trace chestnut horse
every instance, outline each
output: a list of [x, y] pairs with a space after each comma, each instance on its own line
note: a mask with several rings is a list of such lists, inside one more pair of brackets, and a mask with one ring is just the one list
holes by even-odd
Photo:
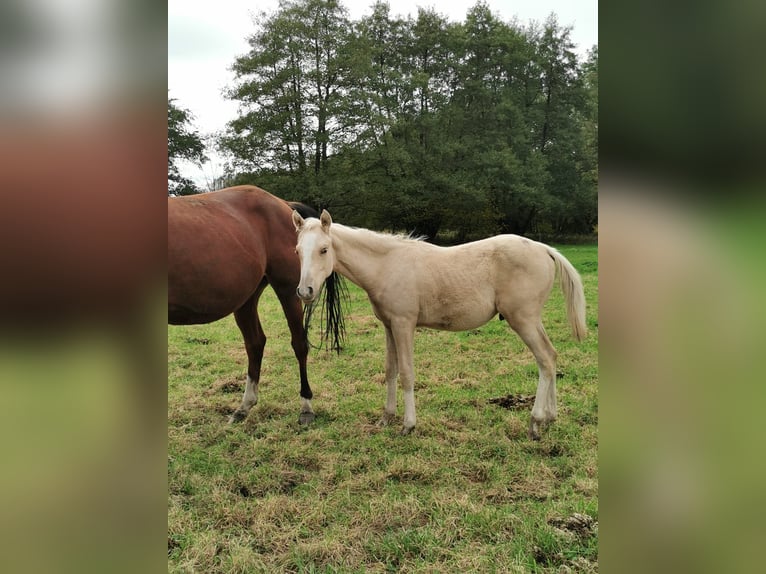
[[539, 439], [540, 426], [556, 419], [556, 353], [543, 327], [541, 314], [558, 272], [566, 304], [567, 315], [574, 337], [581, 341], [586, 335], [584, 290], [578, 273], [568, 260], [552, 247], [515, 235], [501, 235], [448, 248], [436, 246], [419, 240], [333, 224], [329, 212], [323, 211], [320, 218], [304, 218], [295, 210], [292, 219], [298, 232], [297, 250], [301, 260], [301, 273], [298, 294], [307, 304], [315, 300], [325, 279], [333, 272], [338, 272], [366, 291], [375, 314], [385, 327], [386, 339], [385, 379], [387, 386], [387, 398], [381, 424], [388, 424], [396, 413], [396, 379], [400, 376], [404, 397], [404, 423], [402, 434], [410, 433], [416, 424], [414, 393], [413, 341], [416, 326], [455, 331], [478, 328], [499, 313], [532, 351], [538, 364], [539, 380], [529, 428], [529, 438]]
[[[304, 310], [296, 293], [300, 272], [300, 264], [295, 249], [296, 233], [290, 218], [294, 208], [308, 216], [317, 214], [314, 210], [302, 204], [282, 200], [255, 186], [240, 186], [198, 195], [168, 198], [168, 324], [180, 325], [210, 323], [233, 313], [243, 337], [248, 360], [247, 380], [242, 403], [230, 417], [229, 422], [242, 421], [257, 402], [262, 359], [266, 340], [258, 315], [258, 300], [266, 286], [271, 285], [281, 303], [291, 334], [291, 343], [299, 365], [301, 408], [299, 419], [301, 424], [308, 424], [315, 418], [311, 404], [312, 394], [307, 375], [306, 366], [309, 347], [307, 333], [310, 313], [306, 313], [304, 325]], [[328, 337], [334, 334], [333, 348], [340, 350], [339, 331], [335, 313], [328, 313], [327, 321]], [[331, 277], [327, 297], [334, 298], [335, 277]], [[328, 301], [327, 309], [333, 310], [332, 302]]]

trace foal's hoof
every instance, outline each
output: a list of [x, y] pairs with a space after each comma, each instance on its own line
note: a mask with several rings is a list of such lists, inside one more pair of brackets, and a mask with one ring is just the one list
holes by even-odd
[[414, 429], [416, 427], [405, 427], [407, 426], [403, 427], [400, 433], [401, 436], [405, 436], [410, 434]]
[[238, 409], [230, 416], [228, 420], [229, 424], [239, 422], [243, 420], [247, 417], [248, 413], [245, 411]]
[[312, 423], [315, 419], [315, 414], [312, 412], [301, 412], [299, 418], [299, 425], [306, 426]]
[[378, 427], [385, 427], [387, 426], [394, 420], [395, 416], [394, 414], [384, 413], [379, 420], [377, 424]]
[[528, 435], [529, 439], [535, 441], [539, 441], [541, 437], [540, 432], [543, 423], [538, 422], [531, 418], [530, 423], [528, 430]]

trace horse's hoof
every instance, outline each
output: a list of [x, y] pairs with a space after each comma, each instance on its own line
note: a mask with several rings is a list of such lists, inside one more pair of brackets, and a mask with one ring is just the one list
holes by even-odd
[[385, 412], [379, 420], [377, 424], [378, 427], [385, 427], [389, 425], [391, 421], [395, 418], [395, 415], [386, 413]]
[[529, 439], [535, 441], [539, 441], [540, 439], [539, 427], [539, 423], [538, 423], [531, 419], [528, 431], [528, 435]]
[[400, 433], [401, 436], [405, 436], [410, 434], [413, 431], [415, 427], [414, 426], [412, 427], [402, 427], [402, 429]]
[[299, 418], [299, 424], [303, 426], [311, 424], [315, 419], [315, 414], [312, 412], [301, 412]]
[[244, 411], [238, 409], [230, 416], [228, 420], [229, 424], [235, 423], [244, 420], [247, 416], [248, 413]]

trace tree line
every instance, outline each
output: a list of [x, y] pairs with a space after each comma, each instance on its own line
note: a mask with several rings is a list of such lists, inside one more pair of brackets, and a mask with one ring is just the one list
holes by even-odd
[[178, 163], [180, 159], [199, 164], [204, 163], [207, 159], [205, 153], [205, 145], [199, 133], [192, 127], [193, 119], [191, 112], [179, 106], [174, 99], [168, 97], [168, 195], [187, 195], [194, 194], [200, 191], [193, 181], [181, 174]]
[[354, 21], [339, 0], [282, 0], [274, 13], [261, 13], [250, 41], [250, 51], [234, 61], [235, 84], [225, 94], [240, 104], [240, 114], [217, 139], [218, 148], [230, 158], [226, 175], [230, 184], [253, 183], [275, 194], [329, 209], [339, 221], [364, 227], [413, 231], [435, 240], [456, 241], [505, 232], [549, 237], [592, 234], [597, 223], [597, 46], [584, 62], [577, 60], [569, 28], [560, 26], [553, 14], [542, 24], [524, 26], [497, 18], [483, 1], [472, 6], [463, 22], [451, 22], [432, 9], [419, 8], [416, 17], [393, 16], [386, 1], [373, 4], [370, 14]]

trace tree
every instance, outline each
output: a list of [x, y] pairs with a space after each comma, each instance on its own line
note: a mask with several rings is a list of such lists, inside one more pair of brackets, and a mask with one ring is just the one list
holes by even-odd
[[580, 163], [580, 184], [583, 190], [579, 195], [578, 215], [582, 222], [581, 228], [585, 232], [591, 232], [597, 223], [598, 216], [597, 203], [598, 173], [598, 46], [593, 46], [589, 53], [588, 58], [582, 67], [582, 72], [586, 96], [586, 101], [581, 117], [581, 125], [584, 148]]
[[[467, 187], [477, 191], [474, 206], [481, 209], [481, 217], [474, 213], [474, 218], [464, 218], [486, 234], [488, 230], [522, 234], [530, 232], [547, 201], [547, 172], [545, 159], [533, 149], [531, 131], [534, 121], [526, 101], [531, 69], [529, 64], [534, 54], [534, 45], [519, 29], [498, 19], [484, 2], [478, 2], [468, 13], [462, 28], [461, 60], [457, 70], [456, 88], [450, 104], [455, 121], [451, 138], [460, 151], [456, 164], [462, 166]], [[460, 221], [452, 225], [460, 229]]]
[[240, 103], [240, 116], [231, 123], [218, 145], [229, 154], [234, 181], [256, 183], [283, 197], [302, 200], [330, 209], [340, 221], [366, 227], [412, 231], [442, 240], [464, 240], [501, 232], [541, 235], [589, 233], [596, 220], [597, 128], [597, 51], [583, 64], [576, 59], [569, 29], [560, 27], [553, 15], [543, 25], [524, 28], [496, 17], [482, 0], [469, 10], [463, 23], [452, 23], [432, 9], [419, 9], [416, 17], [392, 16], [386, 0], [376, 0], [369, 16], [350, 22], [340, 0], [282, 0], [273, 14], [262, 14], [248, 54], [237, 59], [233, 68], [238, 82], [228, 94]]
[[[278, 11], [272, 14], [262, 13], [259, 28], [249, 41], [251, 48], [249, 53], [237, 59], [233, 67], [238, 83], [228, 94], [229, 98], [239, 100], [243, 114], [229, 124], [227, 132], [220, 140], [221, 147], [231, 155], [237, 168], [250, 171], [264, 170], [283, 171], [294, 176], [304, 189], [313, 189], [326, 167], [330, 151], [341, 136], [343, 123], [338, 120], [338, 110], [342, 97], [341, 89], [346, 71], [344, 46], [349, 27], [345, 9], [335, 0], [281, 0]], [[305, 196], [314, 195], [309, 190]]]
[[[572, 28], [559, 26], [555, 15], [551, 14], [535, 37], [536, 51], [534, 63], [539, 71], [539, 90], [531, 105], [534, 122], [532, 130], [536, 137], [532, 140], [533, 149], [540, 152], [546, 163], [548, 176], [546, 194], [548, 198], [541, 215], [545, 223], [545, 231], [556, 234], [575, 233], [589, 233], [595, 206], [595, 190], [584, 178], [584, 172], [589, 171], [588, 162], [593, 160], [588, 153], [583, 121], [590, 112], [587, 91], [584, 83], [582, 66], [578, 62], [570, 35]], [[589, 205], [588, 212], [584, 212], [585, 203]]]
[[185, 160], [194, 162], [198, 164], [205, 162], [207, 158], [204, 154], [205, 146], [198, 132], [193, 128], [192, 123], [193, 116], [189, 110], [177, 106], [174, 99], [168, 98], [168, 195], [185, 195], [194, 194], [200, 191], [191, 180], [181, 175], [177, 164], [178, 160]]

